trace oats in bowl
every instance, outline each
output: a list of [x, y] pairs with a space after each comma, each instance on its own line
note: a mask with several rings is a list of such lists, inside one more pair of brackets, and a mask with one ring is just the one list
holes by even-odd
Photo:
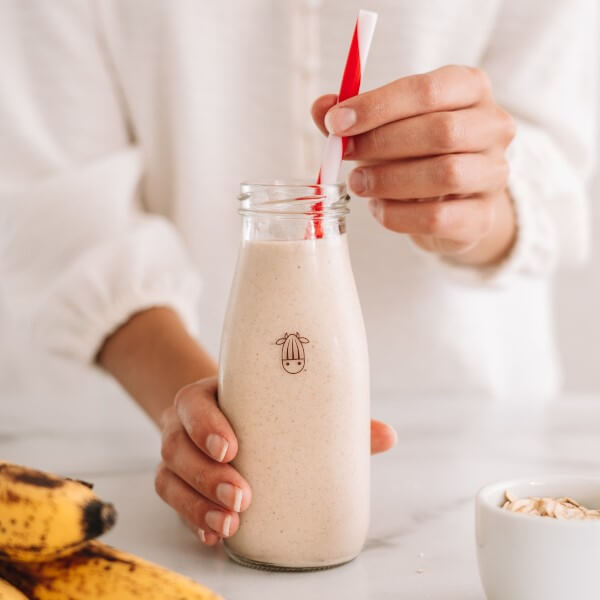
[[583, 506], [571, 498], [565, 497], [560, 498], [542, 497], [528, 497], [518, 499], [507, 490], [505, 493], [505, 501], [502, 507], [509, 511], [535, 516], [547, 517], [556, 519], [571, 520], [595, 520], [600, 519], [600, 509], [589, 509]]

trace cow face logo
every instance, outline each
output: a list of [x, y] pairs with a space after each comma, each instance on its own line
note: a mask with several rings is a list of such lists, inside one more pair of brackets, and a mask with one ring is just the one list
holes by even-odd
[[309, 343], [308, 339], [302, 336], [297, 332], [294, 334], [289, 334], [286, 332], [284, 336], [276, 341], [276, 345], [282, 345], [282, 353], [281, 360], [283, 368], [288, 374], [298, 374], [304, 369], [305, 363], [305, 353], [303, 345]]

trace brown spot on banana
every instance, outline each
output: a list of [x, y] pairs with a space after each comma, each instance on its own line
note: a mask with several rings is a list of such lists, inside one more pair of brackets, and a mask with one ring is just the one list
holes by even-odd
[[82, 515], [82, 529], [86, 540], [92, 539], [98, 536], [112, 528], [116, 522], [117, 513], [113, 505], [99, 500], [92, 500], [85, 505]]
[[17, 466], [6, 463], [0, 464], [0, 474], [16, 482], [44, 488], [54, 489], [61, 487], [65, 484], [65, 480], [37, 470]]
[[40, 582], [35, 575], [24, 570], [13, 564], [5, 562], [0, 562], [0, 578], [5, 580], [24, 594], [28, 598], [33, 599], [37, 599], [35, 592], [35, 588]]
[[15, 504], [23, 501], [24, 499], [19, 495], [12, 491], [13, 490], [8, 489], [5, 493], [4, 500], [7, 504]]

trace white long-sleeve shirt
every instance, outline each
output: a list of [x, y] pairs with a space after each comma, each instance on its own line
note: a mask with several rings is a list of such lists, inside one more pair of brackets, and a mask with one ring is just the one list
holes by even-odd
[[[322, 140], [309, 119], [309, 104], [317, 94], [336, 91], [359, 1], [237, 0], [226, 1], [168, 0], [0, 0], [0, 267], [3, 319], [33, 346], [91, 363], [104, 338], [137, 311], [157, 305], [173, 307], [202, 342], [216, 352], [240, 234], [235, 195], [241, 180], [299, 176], [312, 181], [317, 170]], [[556, 391], [560, 378], [552, 327], [550, 279], [554, 265], [584, 260], [588, 244], [585, 178], [592, 166], [598, 44], [596, 0], [372, 0], [369, 5], [380, 17], [362, 90], [451, 63], [479, 66], [489, 73], [497, 102], [517, 117], [518, 133], [509, 149], [510, 187], [518, 218], [517, 244], [502, 266], [480, 270], [455, 266], [414, 249], [405, 237], [382, 229], [372, 220], [362, 199], [353, 199], [349, 230], [353, 262], [369, 338], [374, 387], [407, 392], [546, 394]]]

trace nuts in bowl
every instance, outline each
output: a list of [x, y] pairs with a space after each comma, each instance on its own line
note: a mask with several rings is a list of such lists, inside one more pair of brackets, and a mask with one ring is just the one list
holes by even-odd
[[508, 489], [505, 493], [506, 500], [501, 507], [507, 510], [522, 514], [568, 520], [572, 519], [579, 520], [589, 520], [600, 519], [600, 510], [587, 508], [570, 497], [554, 498], [545, 497], [541, 498], [537, 497], [516, 498]]

